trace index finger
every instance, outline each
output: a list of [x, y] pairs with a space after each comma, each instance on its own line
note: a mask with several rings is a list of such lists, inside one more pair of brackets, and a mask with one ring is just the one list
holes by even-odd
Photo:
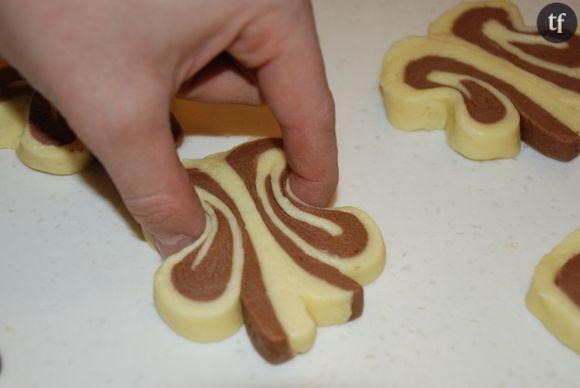
[[272, 110], [282, 129], [284, 145], [291, 170], [290, 184], [293, 191], [302, 201], [315, 206], [324, 206], [329, 203], [338, 182], [338, 173], [334, 102], [326, 78], [323, 61], [316, 33], [312, 10], [308, 2], [287, 2], [293, 5], [292, 16], [281, 20], [262, 18], [261, 23], [273, 23], [256, 27], [252, 32], [262, 39], [267, 38], [265, 42], [258, 46], [258, 56], [262, 55], [268, 59], [257, 68], [258, 83], [263, 97]]

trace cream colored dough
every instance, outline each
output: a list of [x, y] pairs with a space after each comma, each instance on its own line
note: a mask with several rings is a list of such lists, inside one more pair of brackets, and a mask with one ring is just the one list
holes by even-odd
[[[206, 209], [206, 233], [193, 245], [164, 261], [155, 276], [155, 302], [160, 315], [178, 333], [188, 338], [201, 342], [218, 340], [233, 334], [242, 323], [240, 292], [240, 282], [243, 265], [243, 257], [240, 228], [234, 217], [220, 200], [197, 187], [197, 191]], [[242, 179], [225, 160], [227, 152], [199, 160], [184, 161], [186, 167], [199, 169], [211, 176], [233, 200], [240, 213], [255, 249], [269, 299], [287, 336], [290, 348], [294, 354], [305, 352], [310, 349], [314, 341], [317, 326], [343, 323], [349, 320], [351, 313], [352, 293], [336, 287], [307, 272], [297, 265], [270, 233]], [[177, 263], [197, 246], [208, 243], [215, 221], [210, 210], [211, 206], [221, 209], [226, 214], [234, 235], [234, 269], [227, 291], [217, 299], [207, 302], [198, 302], [187, 299], [176, 291], [171, 280], [171, 271]], [[333, 266], [345, 274], [361, 283], [366, 284], [377, 278], [383, 269], [386, 255], [383, 240], [379, 229], [367, 215], [358, 209], [344, 208], [340, 210], [355, 214], [367, 229], [369, 237], [367, 248], [356, 257], [340, 259], [309, 245], [287, 228], [275, 215], [266, 198], [266, 176], [271, 175], [273, 182], [277, 182], [286, 165], [284, 153], [275, 147], [258, 157], [256, 183], [259, 198], [271, 220], [305, 252], [323, 262]], [[334, 235], [341, 235], [341, 228], [330, 221], [301, 211], [285, 198], [278, 185], [274, 185], [275, 197], [285, 211], [294, 218], [306, 221]], [[196, 260], [203, 260], [201, 251]]]
[[[462, 3], [444, 14], [430, 26], [429, 37], [414, 37], [406, 38], [394, 44], [385, 55], [380, 81], [386, 112], [394, 127], [406, 130], [433, 129], [446, 129], [448, 145], [467, 158], [481, 160], [515, 157], [520, 151], [519, 114], [509, 99], [491, 85], [467, 76], [441, 72], [431, 72], [429, 79], [450, 87], [442, 87], [418, 90], [404, 82], [405, 68], [409, 62], [430, 55], [451, 58], [483, 70], [487, 73], [510, 84], [556, 117], [575, 132], [580, 134], [580, 99], [576, 93], [559, 87], [530, 73], [524, 71], [501, 58], [493, 55], [453, 35], [450, 29], [457, 17], [469, 9], [483, 5], [503, 7], [511, 15], [516, 26], [523, 30], [531, 30], [524, 25], [518, 9], [508, 1], [490, 1], [475, 3]], [[476, 121], [468, 114], [462, 95], [456, 88], [460, 89], [460, 80], [471, 80], [493, 93], [507, 109], [505, 117], [496, 123], [484, 124]], [[484, 33], [499, 42], [502, 47], [525, 58], [528, 62], [576, 77], [580, 76], [580, 68], [567, 68], [542, 61], [524, 53], [508, 41], [513, 41], [546, 44], [540, 36], [532, 38], [508, 30], [493, 20], [484, 25]]]
[[[204, 190], [197, 190], [206, 212], [206, 230], [195, 243], [176, 254], [166, 259], [155, 275], [155, 304], [159, 313], [165, 321], [173, 330], [187, 338], [200, 342], [211, 342], [221, 340], [235, 333], [243, 323], [242, 311], [239, 297], [243, 256], [242, 238], [240, 228], [230, 210], [217, 198]], [[217, 230], [215, 214], [212, 206], [221, 211], [226, 217], [233, 233], [233, 274], [225, 292], [218, 298], [209, 302], [194, 301], [180, 294], [173, 286], [171, 279], [171, 272], [174, 266], [199, 246], [209, 246]], [[204, 254], [208, 251], [201, 249], [194, 263], [198, 263], [204, 259]]]
[[20, 140], [25, 128], [30, 96], [29, 94], [24, 94], [17, 97], [0, 102], [0, 148], [7, 148], [14, 149], [18, 148]]
[[30, 168], [40, 171], [57, 175], [66, 175], [75, 173], [85, 168], [92, 161], [92, 156], [78, 139], [69, 144], [59, 146], [43, 144], [36, 140], [30, 133], [30, 124], [28, 118], [32, 92], [26, 91], [16, 97], [0, 102], [0, 148], [7, 148], [14, 149], [19, 159]]
[[531, 312], [543, 323], [546, 328], [564, 344], [580, 354], [580, 309], [557, 285], [555, 280], [561, 268], [576, 254], [580, 252], [580, 228], [571, 234], [548, 254], [543, 257], [536, 269], [526, 300], [527, 305]]

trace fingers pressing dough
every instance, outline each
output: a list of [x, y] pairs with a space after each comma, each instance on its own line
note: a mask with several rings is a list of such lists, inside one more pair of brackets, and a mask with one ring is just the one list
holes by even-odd
[[363, 286], [380, 276], [385, 262], [385, 248], [380, 231], [367, 214], [355, 208], [315, 208], [303, 204], [290, 192], [288, 181], [288, 169], [280, 139], [263, 139], [244, 144], [226, 153], [216, 154], [200, 160], [185, 161], [185, 165], [206, 212], [206, 230], [196, 243], [165, 260], [155, 274], [155, 303], [160, 314], [170, 327], [178, 333], [195, 341], [205, 342], [221, 340], [235, 333], [244, 321], [249, 335], [257, 351], [269, 362], [279, 363], [310, 349], [313, 343], [317, 326], [343, 323], [361, 315], [363, 306]]

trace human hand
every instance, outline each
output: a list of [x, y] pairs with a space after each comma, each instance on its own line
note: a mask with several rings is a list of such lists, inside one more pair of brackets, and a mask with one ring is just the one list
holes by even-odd
[[171, 99], [176, 96], [211, 102], [249, 103], [268, 103], [280, 125], [291, 171], [290, 184], [293, 192], [306, 203], [320, 207], [328, 203], [338, 181], [337, 154], [334, 126], [334, 105], [326, 80], [310, 4], [305, 1], [257, 1], [247, 0], [217, 1], [191, 0], [109, 0], [89, 2], [70, 0], [37, 1], [33, 0], [0, 0], [0, 52], [28, 81], [57, 107], [80, 138], [103, 164], [132, 215], [154, 239], [162, 255], [168, 256], [194, 241], [203, 231], [205, 221], [200, 203], [177, 156], [171, 135], [168, 115]]

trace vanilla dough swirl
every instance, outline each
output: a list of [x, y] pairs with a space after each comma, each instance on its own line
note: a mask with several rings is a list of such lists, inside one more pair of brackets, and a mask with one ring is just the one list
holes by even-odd
[[235, 333], [243, 323], [257, 351], [270, 363], [280, 363], [309, 350], [314, 342], [316, 327], [347, 322], [360, 316], [363, 308], [363, 286], [380, 276], [385, 262], [385, 248], [379, 228], [363, 211], [353, 208], [313, 208], [302, 203], [289, 191], [288, 171], [281, 141], [276, 139], [263, 139], [244, 144], [226, 153], [216, 154], [200, 160], [189, 160], [184, 163], [205, 209], [206, 229], [196, 243], [165, 260], [155, 274], [155, 301], [158, 312], [174, 331], [192, 340], [206, 342], [221, 340]]
[[580, 151], [580, 35], [575, 35], [566, 43], [556, 44], [545, 41], [535, 29], [525, 26], [518, 8], [509, 1], [497, 0], [473, 3], [462, 3], [444, 14], [429, 27], [429, 37], [414, 37], [403, 39], [392, 46], [385, 55], [381, 77], [381, 85], [387, 114], [394, 126], [407, 130], [445, 128], [450, 147], [468, 158], [479, 160], [514, 157], [520, 151], [520, 138], [546, 156], [563, 161], [573, 160]]

